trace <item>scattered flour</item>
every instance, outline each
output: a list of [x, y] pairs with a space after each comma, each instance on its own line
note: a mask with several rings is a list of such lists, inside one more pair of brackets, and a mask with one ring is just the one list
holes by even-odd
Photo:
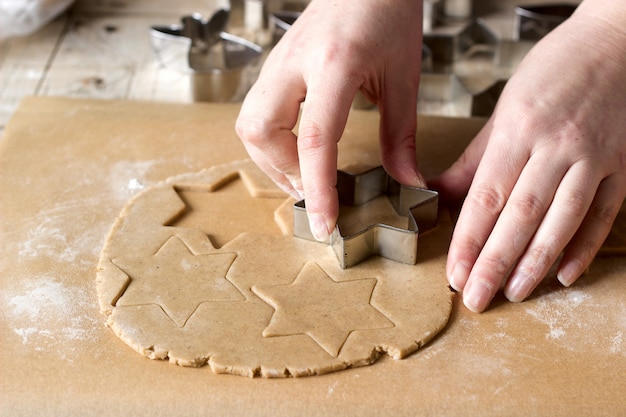
[[563, 289], [548, 293], [539, 298], [534, 306], [527, 308], [526, 312], [534, 318], [548, 326], [548, 331], [546, 334], [546, 338], [554, 340], [563, 339], [566, 335], [567, 330], [571, 327], [576, 325], [576, 319], [583, 315], [576, 311], [580, 308], [584, 308], [583, 304], [592, 297], [580, 290], [573, 290]]
[[26, 293], [22, 295], [16, 295], [10, 298], [8, 304], [13, 310], [12, 312], [15, 317], [25, 317], [32, 321], [38, 319], [42, 314], [42, 310], [52, 307], [56, 309], [62, 308], [67, 302], [67, 294], [65, 294], [64, 287], [59, 283], [50, 278], [43, 278], [36, 283], [29, 285]]
[[329, 397], [333, 395], [335, 391], [339, 384], [339, 381], [336, 381], [334, 382], [328, 386], [327, 395], [327, 397]]
[[[157, 160], [135, 161], [130, 161], [124, 160], [115, 162], [110, 170], [104, 177], [108, 178], [109, 190], [113, 198], [122, 202], [126, 202], [128, 198], [152, 184], [148, 179], [152, 170], [158, 166], [168, 162], [163, 159], [155, 159]], [[192, 164], [188, 161], [179, 161], [185, 164]]]
[[[44, 214], [40, 223], [28, 230], [28, 239], [23, 242], [19, 251], [19, 256], [33, 257], [37, 257], [43, 252], [47, 252], [59, 245], [62, 247], [66, 247], [67, 242], [65, 236], [60, 228], [54, 226], [52, 218], [49, 217]], [[66, 255], [61, 257], [66, 257], [68, 261], [72, 261], [70, 254], [64, 254]]]
[[[17, 226], [1, 233], [6, 252], [15, 254], [20, 262], [38, 262], [43, 258], [49, 259], [62, 270], [71, 264], [71, 269], [91, 275], [111, 223], [94, 219], [94, 213], [102, 212], [103, 202], [109, 202], [104, 210], [110, 210], [112, 220], [132, 195], [149, 185], [148, 177], [155, 166], [165, 163], [165, 160], [140, 161], [122, 161], [114, 162], [111, 169], [103, 169], [107, 164], [95, 164], [82, 161], [72, 161], [72, 165], [67, 167], [68, 171], [81, 173], [56, 196], [52, 203], [29, 215], [23, 216]], [[0, 295], [0, 313], [26, 349], [44, 352], [56, 352], [64, 360], [73, 361], [82, 350], [94, 346], [100, 336], [101, 318], [98, 311], [95, 290], [91, 291], [91, 286], [68, 284], [73, 281], [51, 272], [46, 276], [30, 276], [14, 277], [11, 289], [6, 287]]]
[[[99, 172], [97, 168], [76, 168], [76, 172], [87, 172], [92, 173], [84, 178], [79, 178], [76, 183], [66, 189], [64, 193], [54, 205], [41, 210], [34, 215], [22, 219], [23, 225], [21, 229], [27, 231], [26, 235], [12, 240], [19, 243], [18, 252], [20, 256], [32, 258], [43, 256], [53, 259], [58, 262], [73, 262], [82, 261], [86, 265], [91, 265], [100, 252], [103, 241], [110, 224], [96, 224], [89, 218], [92, 206], [100, 209], [103, 201], [119, 200], [120, 206], [128, 200], [129, 196], [144, 188], [143, 178], [159, 161], [118, 161], [109, 173]], [[86, 198], [81, 198], [81, 193], [76, 193], [78, 189], [89, 186], [98, 186], [96, 177], [109, 178], [112, 189], [108, 189], [109, 186], [99, 189], [99, 193]], [[67, 226], [83, 223], [84, 227], [69, 227]]]
[[17, 254], [22, 257], [35, 258], [44, 256], [61, 263], [67, 262], [72, 263], [80, 262], [85, 265], [91, 265], [94, 257], [98, 254], [102, 244], [104, 234], [106, 229], [105, 225], [92, 224], [88, 227], [82, 228], [67, 228], [68, 224], [76, 223], [78, 219], [72, 219], [70, 215], [72, 207], [80, 204], [84, 205], [87, 203], [75, 201], [60, 205], [52, 209], [44, 210], [34, 216], [21, 220], [25, 223], [24, 230], [26, 231], [24, 239], [19, 239]]
[[613, 336], [611, 340], [610, 353], [615, 354], [617, 354], [625, 351], [623, 345], [623, 331], [619, 330], [621, 331], [617, 331], [615, 335]]
[[525, 312], [533, 318], [548, 327], [544, 337], [564, 348], [573, 351], [587, 350], [597, 352], [605, 352], [626, 355], [626, 351], [623, 341], [623, 336], [626, 326], [623, 319], [621, 323], [619, 318], [626, 314], [626, 307], [622, 306], [623, 314], [614, 311], [609, 315], [607, 309], [614, 310], [620, 306], [609, 306], [594, 302], [592, 295], [582, 290], [562, 288], [554, 291], [548, 292], [532, 302]]
[[142, 183], [142, 182], [135, 178], [133, 178], [128, 181], [127, 189], [132, 192], [143, 190], [145, 187]]
[[45, 276], [22, 282], [19, 289], [4, 292], [2, 299], [2, 309], [6, 311], [5, 316], [14, 333], [19, 337], [24, 345], [36, 351], [55, 352], [64, 360], [73, 361], [77, 354], [97, 341], [100, 332], [98, 332], [99, 323], [95, 301], [90, 298], [86, 291], [80, 288], [66, 286], [53, 276]]
[[146, 161], [119, 161], [114, 164], [107, 176], [112, 187], [111, 191], [114, 196], [121, 201], [125, 201], [133, 194], [145, 188], [145, 179], [154, 167], [164, 162], [160, 160], [148, 160]]

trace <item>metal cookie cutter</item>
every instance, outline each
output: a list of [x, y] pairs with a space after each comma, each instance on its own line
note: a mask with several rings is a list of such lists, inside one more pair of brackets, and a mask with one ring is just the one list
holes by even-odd
[[517, 31], [518, 38], [521, 40], [528, 40], [537, 41], [559, 25], [571, 16], [577, 7], [577, 4], [563, 3], [556, 3], [552, 4], [532, 5], [520, 5], [515, 8], [516, 17], [515, 24]]
[[248, 90], [256, 76], [256, 66], [262, 55], [263, 50], [260, 46], [224, 31], [229, 17], [229, 11], [219, 9], [207, 20], [197, 13], [182, 17], [182, 25], [152, 26], [150, 30], [150, 37], [155, 56], [160, 64], [165, 67], [189, 76], [194, 101], [229, 102], [241, 100]]
[[[355, 175], [341, 171], [337, 172], [338, 176], [337, 187], [340, 205], [359, 206], [380, 196], [387, 196], [392, 206], [399, 215], [409, 217], [406, 229], [380, 223], [371, 224], [348, 236], [343, 235], [338, 224], [327, 242], [333, 249], [342, 268], [346, 269], [376, 255], [407, 264], [415, 264], [417, 260], [418, 235], [435, 227], [437, 223], [438, 195], [436, 191], [401, 185], [387, 174], [382, 167], [377, 167], [363, 173]], [[294, 204], [294, 236], [315, 241], [310, 229], [304, 199]]]

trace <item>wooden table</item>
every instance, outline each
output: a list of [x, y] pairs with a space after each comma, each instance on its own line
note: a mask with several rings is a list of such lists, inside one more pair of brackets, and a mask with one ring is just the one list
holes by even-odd
[[[154, 57], [150, 42], [148, 28], [152, 25], [163, 25], [177, 23], [183, 15], [196, 11], [208, 14], [225, 1], [209, 0], [201, 2], [190, 0], [175, 1], [123, 0], [98, 1], [78, 0], [71, 9], [33, 35], [20, 38], [14, 38], [0, 42], [0, 130], [4, 127], [21, 99], [30, 95], [80, 97], [84, 98], [162, 101], [183, 103], [192, 101], [188, 76], [184, 74], [159, 66]], [[235, 23], [242, 18], [234, 15]]]
[[[206, 15], [225, 4], [231, 3], [230, 30], [241, 36], [254, 39], [254, 34], [243, 30], [243, 18], [244, 0], [184, 0], [178, 1], [154, 0], [78, 0], [70, 10], [31, 36], [0, 41], [0, 133], [24, 96], [60, 96], [80, 98], [144, 100], [184, 103], [193, 101], [189, 76], [160, 66], [156, 61], [151, 47], [148, 30], [149, 26], [177, 23], [183, 15], [196, 11]], [[474, 5], [477, 12], [483, 17], [488, 10], [494, 13], [485, 18], [491, 29], [503, 38], [511, 37], [514, 0], [498, 1], [493, 0]], [[291, 8], [301, 6], [308, 0], [267, 0], [269, 10], [279, 10], [288, 2]], [[446, 114], [445, 105], [422, 105], [421, 114]], [[524, 3], [537, 3], [545, 0], [530, 0]]]

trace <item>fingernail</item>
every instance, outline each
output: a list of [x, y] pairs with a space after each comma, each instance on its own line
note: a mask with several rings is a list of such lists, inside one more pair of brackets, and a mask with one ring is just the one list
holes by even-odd
[[464, 292], [464, 303], [467, 308], [474, 312], [479, 313], [485, 310], [493, 297], [495, 293], [492, 287], [482, 280], [474, 280], [469, 283], [469, 285]]
[[583, 266], [579, 259], [572, 259], [565, 264], [557, 273], [557, 278], [564, 286], [568, 287], [574, 283], [580, 276], [583, 272]]
[[468, 263], [462, 261], [458, 261], [454, 266], [448, 280], [453, 289], [461, 292], [466, 283], [470, 273], [470, 268]]
[[412, 169], [411, 175], [413, 178], [405, 185], [409, 185], [414, 187], [423, 188], [427, 188], [427, 182], [426, 180], [419, 171], [413, 170]]
[[309, 220], [311, 232], [316, 240], [322, 242], [326, 242], [328, 239], [330, 234], [328, 225], [325, 218], [321, 215], [317, 214], [309, 214]]
[[425, 188], [427, 188], [427, 182], [425, 178], [420, 174], [422, 173], [417, 172], [416, 183], [417, 181], [418, 187]]
[[534, 289], [536, 284], [536, 282], [533, 278], [522, 273], [518, 273], [511, 277], [505, 289], [505, 295], [509, 301], [514, 302], [520, 302], [527, 298]]

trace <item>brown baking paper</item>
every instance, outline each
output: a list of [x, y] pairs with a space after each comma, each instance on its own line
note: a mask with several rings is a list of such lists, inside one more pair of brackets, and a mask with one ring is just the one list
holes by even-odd
[[[626, 260], [613, 257], [597, 258], [586, 275], [568, 290], [549, 277], [526, 303], [510, 304], [498, 296], [487, 313], [477, 315], [467, 311], [456, 296], [452, 316], [443, 333], [409, 358], [397, 361], [386, 357], [369, 366], [313, 377], [272, 380], [213, 374], [208, 368], [185, 368], [144, 358], [125, 345], [106, 325], [96, 298], [95, 269], [105, 236], [122, 208], [135, 193], [166, 178], [247, 157], [232, 128], [239, 109], [234, 105], [179, 105], [115, 101], [94, 101], [53, 98], [26, 98], [6, 128], [0, 143], [0, 334], [2, 340], [0, 410], [2, 415], [268, 415], [551, 415], [623, 415], [626, 411]], [[422, 117], [418, 126], [418, 153], [422, 169], [429, 176], [450, 165], [484, 121]], [[340, 168], [356, 159], [366, 165], [378, 165], [378, 117], [375, 112], [353, 112], [340, 147]]]

